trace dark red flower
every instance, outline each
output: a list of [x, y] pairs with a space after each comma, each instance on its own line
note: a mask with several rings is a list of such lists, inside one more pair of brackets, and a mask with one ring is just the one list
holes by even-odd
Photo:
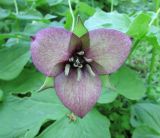
[[62, 28], [47, 28], [40, 31], [35, 35], [34, 39], [31, 44], [31, 48], [32, 58], [33, 62], [37, 69], [43, 73], [47, 76], [51, 76], [55, 77], [55, 89], [58, 96], [65, 106], [67, 107], [78, 116], [83, 117], [94, 105], [98, 99], [101, 93], [101, 82], [98, 75], [101, 74], [109, 74], [117, 70], [123, 63], [127, 57], [130, 51], [131, 41], [129, 37], [122, 33], [118, 31], [110, 29], [99, 29], [91, 31], [86, 34], [80, 38], [74, 34]]

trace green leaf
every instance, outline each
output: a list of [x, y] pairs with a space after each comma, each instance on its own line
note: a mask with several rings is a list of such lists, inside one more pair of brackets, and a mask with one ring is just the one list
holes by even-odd
[[27, 63], [30, 57], [29, 51], [29, 47], [21, 46], [15, 46], [8, 48], [8, 47], [0, 49], [0, 79], [6, 80], [10, 80], [13, 79], [18, 76], [23, 69], [24, 65]]
[[8, 10], [0, 8], [0, 14], [1, 12], [0, 17], [0, 19], [3, 19], [9, 16], [10, 14], [10, 12]]
[[[146, 131], [146, 135], [147, 133], [151, 135], [153, 135], [151, 134], [155, 135], [155, 132], [159, 134], [159, 138], [160, 136], [160, 105], [158, 105], [150, 103], [142, 103], [134, 105], [131, 109], [131, 122], [132, 126], [137, 127], [143, 127], [141, 128], [137, 128], [136, 132], [134, 133], [137, 133], [137, 131], [141, 131], [141, 133], [143, 133], [147, 126], [148, 131]], [[151, 130], [152, 128], [152, 132]]]
[[62, 24], [58, 22], [47, 23], [35, 21], [36, 22], [29, 23], [25, 26], [24, 31], [24, 33], [31, 36], [31, 35], [35, 35], [38, 31], [44, 28], [51, 27], [62, 27]]
[[145, 126], [140, 126], [142, 127], [137, 127], [133, 133], [132, 138], [160, 138], [160, 133], [158, 133], [154, 130]]
[[12, 37], [14, 38], [9, 38], [5, 44], [6, 47], [11, 47], [16, 45], [17, 46], [25, 46], [23, 45], [28, 46], [30, 45], [30, 41], [29, 40], [25, 40], [21, 38], [16, 38]]
[[35, 137], [35, 136], [38, 132], [40, 128], [40, 126], [48, 120], [56, 120], [62, 118], [66, 113], [67, 115], [68, 111], [61, 103], [57, 97], [55, 91], [52, 90], [54, 89], [48, 89], [44, 91], [39, 93], [33, 93], [31, 97], [19, 98], [10, 95], [7, 98], [3, 103], [4, 104], [0, 104], [0, 126], [1, 130], [0, 133], [0, 137], [7, 138], [15, 137], [16, 138], [22, 137], [31, 138]]
[[33, 22], [35, 23], [30, 23], [26, 24], [25, 29], [24, 27], [24, 32], [30, 35], [35, 35], [35, 33], [36, 33], [40, 30], [44, 28], [47, 28], [49, 26], [47, 24], [40, 22]]
[[44, 18], [47, 19], [47, 20], [56, 18], [57, 16], [49, 14], [46, 14]]
[[31, 10], [19, 12], [19, 14], [15, 14], [15, 16], [17, 19], [26, 20], [43, 20], [43, 18], [42, 14], [38, 11], [34, 9]]
[[0, 102], [4, 101], [3, 100], [3, 92], [0, 88]]
[[100, 97], [97, 102], [101, 104], [111, 103], [112, 102], [117, 98], [118, 94], [114, 91], [105, 87], [102, 87], [102, 93]]
[[68, 9], [68, 12], [67, 10], [65, 14], [66, 20], [64, 27], [69, 30], [71, 28], [72, 24], [72, 17], [70, 11]]
[[85, 21], [85, 25], [88, 30], [91, 30], [99, 28], [107, 28], [114, 29], [118, 30], [122, 32], [127, 32], [128, 28], [130, 24], [130, 20], [128, 16], [124, 14], [122, 14], [115, 12], [107, 13], [101, 10], [97, 10], [94, 15], [89, 18], [89, 19]]
[[86, 33], [88, 32], [88, 31], [84, 25], [80, 17], [81, 16], [78, 16], [77, 23], [73, 31], [74, 33], [75, 34], [80, 37]]
[[62, 0], [47, 0], [47, 1], [50, 6], [54, 6], [59, 4], [64, 1]]
[[132, 22], [129, 27], [129, 29], [127, 33], [128, 34], [133, 37], [135, 37], [139, 38], [146, 34], [149, 30], [149, 23], [151, 19], [151, 15], [146, 13], [140, 13], [142, 14], [138, 14]]
[[52, 125], [45, 130], [38, 138], [110, 138], [109, 126], [110, 124], [107, 118], [105, 117], [95, 110], [93, 110], [87, 114], [83, 119], [77, 118], [78, 119], [74, 122], [70, 120], [68, 119], [70, 118], [65, 117], [60, 120], [56, 121], [55, 124]]
[[20, 75], [16, 78], [10, 81], [0, 81], [0, 85], [2, 89], [6, 92], [21, 93], [32, 92], [39, 89], [43, 83], [45, 79], [45, 76], [38, 72], [34, 71], [30, 69], [24, 69]]
[[[160, 28], [155, 26], [151, 26], [146, 38], [147, 40], [145, 41], [149, 41], [151, 44], [152, 45], [157, 48], [157, 50], [160, 50]], [[160, 51], [156, 52], [158, 53]]]
[[95, 13], [95, 9], [87, 4], [83, 2], [79, 2], [77, 6], [77, 7], [79, 11], [80, 12], [84, 12], [88, 15], [91, 16]]
[[124, 96], [129, 99], [133, 100], [137, 100], [143, 97], [145, 93], [146, 90], [143, 82], [138, 75], [137, 72], [134, 71], [129, 68], [124, 66], [125, 67], [120, 68], [116, 73], [112, 74], [110, 78], [111, 82], [111, 84], [115, 87], [115, 91], [120, 94]]
[[101, 104], [103, 104], [110, 103], [114, 101], [118, 95], [119, 94], [115, 92], [113, 87], [110, 83], [110, 81], [108, 75], [100, 75], [100, 77], [102, 85], [102, 90], [101, 95], [97, 102]]

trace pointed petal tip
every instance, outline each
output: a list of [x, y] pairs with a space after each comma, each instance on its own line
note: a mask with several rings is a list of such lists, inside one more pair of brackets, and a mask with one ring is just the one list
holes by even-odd
[[69, 76], [66, 77], [63, 72], [55, 78], [55, 86], [56, 92], [58, 96], [64, 105], [72, 111], [73, 113], [81, 118], [83, 118], [92, 108], [96, 103], [101, 93], [101, 82], [98, 76], [93, 77], [86, 71], [87, 72], [82, 72], [82, 77], [79, 82], [78, 80], [77, 82], [77, 72], [75, 71], [76, 72], [71, 72]]

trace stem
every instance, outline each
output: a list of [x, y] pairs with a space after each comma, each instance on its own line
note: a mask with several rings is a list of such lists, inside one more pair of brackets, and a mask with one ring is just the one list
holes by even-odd
[[143, 35], [138, 39], [134, 42], [132, 49], [128, 57], [129, 60], [133, 52], [137, 49], [138, 45], [141, 41], [145, 35], [146, 34]]
[[15, 0], [13, 0], [14, 2], [15, 9], [17, 16], [19, 12], [18, 13], [18, 8], [17, 1]]
[[[160, 1], [158, 0], [156, 0], [156, 9], [157, 13], [160, 7]], [[159, 26], [159, 18], [157, 18], [156, 23], [157, 26]], [[159, 12], [157, 15], [158, 17]]]
[[147, 82], [148, 82], [149, 86], [147, 90], [147, 93], [150, 93], [151, 91], [151, 87], [150, 87], [154, 73], [155, 69], [156, 57], [156, 48], [157, 47], [153, 46], [152, 51], [152, 55], [150, 67], [150, 71]]
[[[147, 92], [148, 94], [151, 93], [151, 85], [154, 73], [155, 69], [156, 61], [156, 48], [153, 44], [152, 49], [152, 56], [150, 66], [150, 71], [147, 82], [149, 85], [148, 89], [147, 87]], [[156, 25], [159, 26], [159, 21], [158, 16], [160, 12], [159, 3], [160, 5], [159, 0], [156, 0], [156, 14], [155, 18], [152, 19], [149, 25], [151, 26], [155, 21], [156, 23]]]
[[156, 23], [160, 24], [159, 23], [158, 16], [160, 12], [160, 8], [159, 8], [156, 13], [155, 17], [153, 18], [149, 24], [150, 27], [156, 20]]
[[113, 10], [113, 0], [111, 0], [111, 13]]
[[75, 24], [75, 19], [73, 11], [71, 4], [71, 2], [72, 1], [68, 0], [69, 7], [72, 18], [72, 24], [71, 31], [73, 32]]

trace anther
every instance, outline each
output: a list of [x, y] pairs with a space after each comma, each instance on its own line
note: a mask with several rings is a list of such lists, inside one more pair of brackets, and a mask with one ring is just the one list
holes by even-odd
[[80, 81], [82, 74], [82, 73], [80, 68], [77, 68], [77, 81]]
[[74, 67], [78, 67], [78, 64], [76, 63], [73, 64]]
[[84, 55], [84, 51], [79, 51], [81, 52], [77, 52], [78, 55]]
[[80, 63], [79, 59], [76, 59], [76, 63], [80, 64], [78, 63]]
[[93, 61], [93, 60], [86, 57], [84, 57], [85, 61], [89, 63]]
[[81, 64], [77, 66], [79, 67], [77, 68], [82, 68], [84, 66]]
[[73, 62], [74, 60], [74, 58], [72, 56], [70, 59], [69, 57], [69, 62]]
[[68, 76], [69, 74], [70, 68], [70, 64], [66, 64], [65, 69], [65, 76]]
[[92, 69], [90, 65], [88, 64], [86, 64], [87, 69], [90, 74], [90, 75], [95, 76], [95, 74]]

